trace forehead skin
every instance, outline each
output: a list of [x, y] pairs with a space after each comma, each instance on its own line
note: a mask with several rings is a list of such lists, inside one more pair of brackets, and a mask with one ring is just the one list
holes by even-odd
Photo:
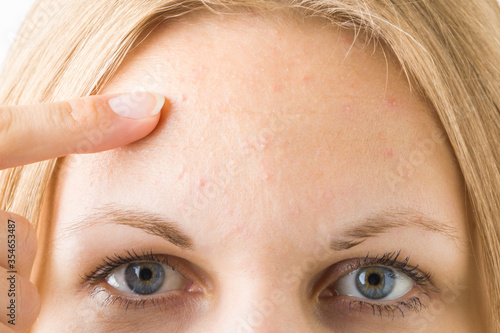
[[[85, 183], [90, 181], [95, 202], [100, 202], [96, 194], [101, 193], [111, 200], [136, 202], [142, 196], [149, 208], [171, 206], [178, 212], [200, 213], [205, 220], [209, 211], [212, 218], [204, 224], [210, 231], [216, 224], [223, 235], [234, 228], [252, 233], [265, 229], [285, 227], [296, 217], [327, 211], [330, 216], [340, 218], [372, 211], [375, 206], [409, 206], [450, 222], [458, 219], [463, 209], [463, 194], [458, 171], [454, 168], [451, 149], [442, 143], [441, 131], [431, 117], [427, 106], [415, 95], [410, 95], [403, 72], [380, 50], [374, 54], [372, 45], [362, 49], [362, 42], [352, 47], [352, 36], [327, 30], [319, 23], [292, 28], [276, 26], [257, 18], [240, 19], [237, 23], [227, 19], [198, 16], [185, 23], [158, 30], [130, 54], [121, 68], [102, 93], [153, 89], [167, 96], [172, 105], [154, 133], [140, 142], [108, 152], [77, 158], [87, 165], [72, 172]], [[137, 187], [130, 194], [130, 184], [136, 179], [149, 187], [145, 197]], [[440, 196], [440, 201], [423, 197], [428, 191]], [[218, 219], [220, 213], [233, 216], [230, 224], [226, 217]], [[232, 240], [239, 244], [238, 235], [231, 232]], [[269, 221], [284, 221], [286, 225], [270, 224]], [[252, 205], [246, 204], [250, 194]], [[200, 195], [214, 199], [203, 200]], [[253, 217], [241, 219], [237, 215]], [[442, 211], [444, 205], [450, 212]]]
[[[411, 93], [403, 73], [389, 53], [359, 41], [354, 43], [352, 33], [326, 28], [320, 21], [284, 25], [263, 17], [240, 15], [237, 19], [209, 14], [198, 14], [158, 28], [131, 52], [102, 93], [150, 90], [164, 94], [170, 102], [154, 132], [144, 139], [125, 147], [97, 154], [67, 157], [55, 183], [51, 217], [51, 237], [59, 243], [46, 259], [46, 270], [38, 278], [43, 298], [58, 294], [49, 281], [58, 269], [56, 262], [71, 262], [72, 256], [81, 256], [80, 266], [102, 255], [107, 242], [118, 248], [128, 246], [127, 235], [117, 240], [111, 234], [83, 232], [78, 239], [56, 238], [76, 217], [84, 215], [92, 207], [114, 202], [167, 215], [179, 223], [184, 231], [193, 238], [194, 250], [185, 252], [168, 245], [161, 245], [172, 253], [203, 267], [218, 290], [238, 290], [237, 283], [246, 283], [248, 292], [239, 295], [242, 303], [280, 286], [286, 268], [307, 257], [320, 237], [327, 233], [334, 236], [349, 226], [350, 221], [369, 213], [394, 208], [417, 210], [457, 229], [458, 240], [454, 242], [420, 229], [396, 230], [371, 240], [346, 253], [334, 253], [318, 265], [318, 269], [355, 256], [366, 256], [368, 251], [380, 253], [402, 249], [418, 258], [420, 264], [444, 279], [453, 272], [466, 279], [472, 263], [463, 255], [468, 251], [463, 184], [452, 153], [427, 105], [415, 93]], [[299, 318], [293, 299], [299, 292], [287, 290], [289, 318]], [[123, 233], [148, 241], [144, 245], [161, 243], [155, 237], [133, 230]], [[235, 301], [227, 295], [217, 295], [220, 307]], [[442, 316], [443, 323], [449, 323], [457, 318]], [[234, 304], [234, 308], [243, 311], [244, 305]]]

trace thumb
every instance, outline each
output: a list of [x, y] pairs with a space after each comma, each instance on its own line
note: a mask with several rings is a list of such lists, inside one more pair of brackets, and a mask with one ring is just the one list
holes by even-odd
[[154, 93], [137, 92], [130, 94], [112, 94], [92, 96], [60, 102], [26, 106], [0, 106], [0, 169], [12, 167], [58, 157], [75, 153], [93, 153], [122, 146], [142, 138], [154, 129], [160, 118], [160, 110], [164, 107], [165, 97]]

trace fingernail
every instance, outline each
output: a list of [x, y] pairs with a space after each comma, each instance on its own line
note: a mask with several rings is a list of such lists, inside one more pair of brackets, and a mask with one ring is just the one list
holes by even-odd
[[155, 93], [138, 92], [134, 93], [124, 94], [113, 98], [108, 101], [111, 108], [116, 114], [123, 117], [137, 119], [148, 117], [159, 113], [163, 106], [166, 98], [162, 95]]

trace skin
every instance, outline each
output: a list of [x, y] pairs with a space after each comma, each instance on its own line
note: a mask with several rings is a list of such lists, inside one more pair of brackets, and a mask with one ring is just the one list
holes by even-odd
[[[0, 106], [0, 170], [57, 157], [68, 154], [93, 153], [121, 146], [142, 138], [153, 130], [160, 118], [159, 112], [165, 101], [164, 95], [144, 94], [134, 99], [133, 103], [116, 102], [115, 97], [121, 100], [120, 94], [106, 94], [108, 95], [78, 98], [67, 101], [34, 105]], [[18, 332], [27, 332], [40, 312], [40, 296], [30, 276], [37, 248], [37, 237], [34, 226], [24, 217], [8, 211], [0, 210], [0, 244], [4, 244], [0, 250], [0, 306], [7, 311], [0, 318], [0, 331], [5, 333]], [[82, 149], [82, 143], [89, 133], [95, 133], [100, 132], [100, 139]], [[108, 103], [112, 98], [115, 102], [111, 103], [118, 107], [116, 114]], [[4, 206], [9, 200], [4, 197]]]
[[[411, 92], [403, 73], [389, 53], [357, 39], [349, 32], [326, 28], [318, 19], [284, 25], [267, 17], [242, 14], [234, 18], [199, 13], [157, 29], [132, 51], [102, 93], [148, 89], [168, 97], [157, 128], [147, 137], [127, 146], [95, 154], [72, 155], [64, 159], [45, 197], [38, 248], [32, 275], [41, 297], [41, 312], [30, 332], [120, 332], [124, 331], [241, 332], [392, 332], [409, 331], [432, 332], [485, 332], [485, 302], [471, 246], [463, 181], [451, 149], [432, 111], [415, 92]], [[81, 289], [82, 278], [102, 263], [102, 258], [127, 251], [150, 251], [159, 256], [168, 255], [192, 284], [160, 308], [149, 302], [125, 309], [119, 300], [105, 306], [107, 295], [125, 295], [107, 284], [105, 280], [96, 285], [106, 290], [91, 296], [95, 286]], [[397, 300], [374, 303], [393, 306], [418, 294], [423, 308], [403, 311], [373, 313], [371, 306], [357, 307], [355, 297], [336, 295], [321, 299], [317, 296], [350, 270], [348, 265], [360, 258], [379, 256], [401, 250], [400, 261], [410, 255], [409, 264], [432, 274], [432, 287], [417, 287]], [[192, 241], [193, 249], [183, 249], [145, 231], [104, 221], [82, 228], [77, 220], [101, 206], [120, 205], [125, 209], [138, 209], [170, 218]], [[353, 247], [338, 252], [329, 248], [330, 241], [344, 239], [341, 235], [364, 216], [389, 210], [412, 211], [435, 219], [452, 237], [419, 226], [419, 222], [378, 233]], [[128, 295], [135, 301], [152, 297]]]

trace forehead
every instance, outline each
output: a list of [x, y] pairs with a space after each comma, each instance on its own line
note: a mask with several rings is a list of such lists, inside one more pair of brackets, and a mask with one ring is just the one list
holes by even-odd
[[[103, 93], [142, 90], [152, 90], [164, 94], [171, 103], [153, 134], [128, 146], [97, 154], [70, 157], [66, 162], [69, 166], [62, 189], [81, 188], [77, 193], [67, 190], [67, 200], [72, 197], [82, 210], [103, 202], [118, 202], [163, 211], [167, 210], [181, 221], [203, 218], [212, 225], [230, 220], [247, 221], [249, 216], [261, 226], [272, 220], [285, 222], [302, 217], [310, 218], [327, 211], [340, 217], [357, 214], [385, 204], [408, 206], [434, 212], [438, 210], [435, 198], [424, 199], [423, 192], [432, 191], [440, 195], [440, 204], [452, 206], [459, 188], [453, 185], [458, 176], [453, 166], [452, 154], [428, 108], [417, 95], [411, 93], [403, 73], [389, 53], [361, 40], [355, 42], [351, 32], [326, 27], [320, 21], [280, 23], [263, 17], [246, 16], [230, 19], [207, 14], [195, 16], [159, 27], [129, 53], [121, 67], [104, 89]], [[249, 227], [235, 222], [230, 224], [230, 230]]]

